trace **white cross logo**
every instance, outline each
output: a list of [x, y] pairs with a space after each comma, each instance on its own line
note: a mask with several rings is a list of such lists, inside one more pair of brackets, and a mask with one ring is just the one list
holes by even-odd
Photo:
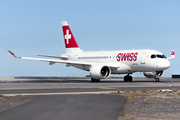
[[68, 45], [69, 43], [69, 39], [71, 39], [71, 34], [69, 34], [69, 30], [66, 30], [65, 40], [66, 39], [67, 39], [66, 43], [67, 42]]

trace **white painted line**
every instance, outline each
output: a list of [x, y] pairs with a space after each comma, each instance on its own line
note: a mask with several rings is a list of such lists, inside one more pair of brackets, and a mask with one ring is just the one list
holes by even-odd
[[29, 95], [69, 95], [82, 94], [101, 94], [105, 93], [103, 94], [108, 93], [115, 92], [117, 91], [100, 91], [96, 92], [71, 92], [57, 93], [26, 93], [20, 94], [22, 93], [16, 94], [3, 94], [1, 95], [8, 96], [16, 96], [20, 95], [24, 96]]
[[[88, 85], [82, 86], [84, 85], [80, 86], [71, 86], [69, 87], [68, 85], [60, 86], [47, 86], [49, 85], [45, 86], [31, 86], [23, 87], [19, 86], [21, 87], [17, 86], [13, 87], [0, 85], [0, 90], [21, 90], [36, 89], [62, 89], [77, 88], [100, 88], [105, 87], [100, 85], [98, 86], [86, 86]], [[115, 88], [113, 89], [120, 88], [134, 88], [132, 87], [136, 88], [140, 88], [138, 87], [145, 88], [149, 88], [153, 87], [154, 88], [165, 87], [169, 87], [169, 84], [165, 85], [131, 85], [133, 86], [126, 85], [128, 86], [124, 85], [118, 85], [114, 86], [110, 85], [111, 86], [105, 86], [109, 88]], [[176, 85], [178, 84], [174, 84], [175, 87], [179, 87], [180, 85], [180, 84]]]

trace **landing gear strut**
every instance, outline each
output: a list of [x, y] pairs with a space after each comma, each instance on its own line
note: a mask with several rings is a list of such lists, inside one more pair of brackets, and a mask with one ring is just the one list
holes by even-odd
[[100, 82], [100, 79], [97, 79], [91, 78], [91, 82]]
[[129, 74], [125, 76], [124, 77], [124, 82], [132, 82], [133, 79], [131, 75], [130, 77]]

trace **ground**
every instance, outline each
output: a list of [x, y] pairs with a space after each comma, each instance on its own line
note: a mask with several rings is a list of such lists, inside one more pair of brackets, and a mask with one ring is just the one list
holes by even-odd
[[119, 120], [167, 120], [171, 119], [175, 120], [179, 120], [180, 116], [180, 91], [176, 90], [148, 90], [146, 91], [142, 91], [128, 92], [124, 92], [123, 94], [119, 92], [119, 94], [124, 95], [127, 97], [128, 101], [125, 105], [124, 110], [120, 115]]
[[23, 96], [19, 95], [13, 96], [6, 96], [6, 97], [2, 95], [0, 95], [0, 112], [1, 112], [8, 109], [21, 105], [26, 103], [34, 99], [36, 98], [32, 96]]

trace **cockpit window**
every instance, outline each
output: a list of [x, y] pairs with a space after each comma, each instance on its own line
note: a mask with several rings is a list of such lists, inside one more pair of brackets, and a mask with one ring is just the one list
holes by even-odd
[[157, 54], [158, 55], [152, 54], [151, 56], [152, 60], [154, 58], [166, 58], [166, 56], [165, 55], [161, 55]]
[[167, 56], [163, 55], [162, 54], [163, 58], [167, 58], [165, 57]]
[[156, 58], [156, 55], [152, 54], [154, 55], [151, 55], [151, 58]]
[[157, 58], [163, 58], [163, 56], [161, 55], [157, 55]]

